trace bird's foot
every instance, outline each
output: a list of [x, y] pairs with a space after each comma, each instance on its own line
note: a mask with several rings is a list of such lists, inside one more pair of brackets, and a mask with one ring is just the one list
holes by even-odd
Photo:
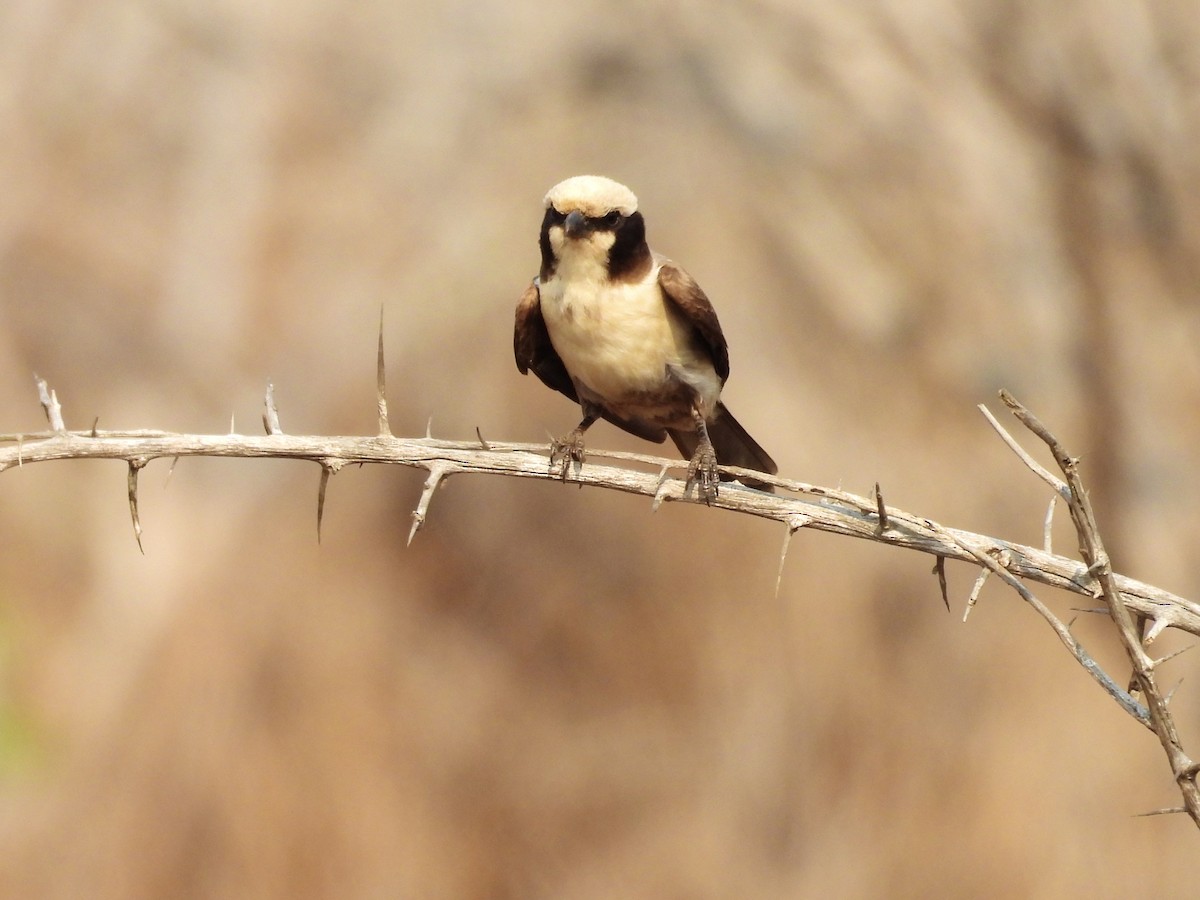
[[560, 467], [559, 473], [562, 480], [566, 481], [573, 462], [577, 469], [581, 467], [585, 458], [583, 432], [581, 428], [577, 428], [561, 438], [552, 440], [550, 450], [550, 469], [554, 469], [556, 465]]
[[688, 466], [685, 493], [691, 490], [693, 485], [697, 485], [699, 489], [699, 494], [706, 504], [710, 504], [718, 497], [719, 471], [715, 451], [710, 441], [705, 438], [699, 444]]

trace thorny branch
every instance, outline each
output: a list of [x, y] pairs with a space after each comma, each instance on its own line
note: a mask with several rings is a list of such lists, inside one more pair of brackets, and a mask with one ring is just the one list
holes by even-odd
[[[724, 466], [729, 474], [750, 474], [783, 490], [773, 495], [725, 482], [711, 507], [780, 521], [787, 529], [780, 557], [780, 580], [792, 536], [803, 527], [934, 555], [941, 597], [949, 604], [945, 575], [945, 560], [963, 561], [981, 568], [966, 603], [965, 620], [990, 574], [1009, 585], [1048, 622], [1062, 643], [1094, 680], [1127, 712], [1159, 736], [1184, 799], [1184, 808], [1156, 812], [1186, 812], [1200, 826], [1200, 793], [1195, 780], [1200, 767], [1184, 752], [1168, 704], [1155, 679], [1155, 669], [1170, 657], [1152, 660], [1143, 649], [1168, 626], [1200, 636], [1200, 604], [1113, 572], [1079, 477], [1077, 463], [1041, 423], [1005, 392], [1001, 397], [1022, 423], [1046, 443], [1067, 480], [1063, 481], [1036, 463], [985, 408], [981, 408], [1001, 437], [1068, 508], [1079, 535], [1083, 562], [1051, 553], [1048, 539], [1054, 503], [1046, 514], [1044, 550], [952, 528], [885, 505], [879, 484], [871, 497]], [[179, 434], [159, 431], [67, 431], [55, 393], [39, 378], [38, 390], [51, 430], [28, 434], [0, 434], [0, 471], [55, 459], [119, 459], [127, 462], [130, 511], [140, 548], [142, 527], [138, 514], [137, 473], [154, 459], [191, 456], [307, 459], [319, 465], [318, 540], [329, 479], [348, 463], [388, 463], [424, 469], [429, 473], [413, 517], [409, 543], [426, 520], [436, 489], [455, 474], [485, 474], [559, 481], [560, 475], [548, 465], [546, 445], [488, 442], [477, 429], [474, 442], [394, 437], [388, 427], [381, 345], [378, 360], [379, 435], [373, 436], [300, 436], [283, 433], [271, 388], [265, 397], [264, 436]], [[1103, 600], [1130, 658], [1144, 705], [1102, 670], [1062, 621], [1028, 588], [1028, 581]], [[665, 501], [699, 502], [685, 490], [687, 461], [589, 449], [590, 462], [571, 476], [578, 483], [646, 496], [655, 511]], [[1135, 613], [1152, 623], [1143, 642], [1131, 619]]]
[[[1021, 423], [1046, 444], [1066, 479], [1066, 501], [1079, 538], [1081, 554], [1094, 581], [1093, 594], [1104, 601], [1132, 665], [1135, 683], [1146, 700], [1149, 727], [1154, 731], [1163, 747], [1184, 802], [1184, 809], [1196, 824], [1200, 827], [1200, 788], [1197, 784], [1197, 764], [1184, 752], [1169, 704], [1169, 697], [1160, 692], [1154, 670], [1171, 655], [1155, 661], [1145, 652], [1142, 638], [1118, 586], [1094, 516], [1093, 509], [1079, 473], [1078, 460], [1071, 456], [1048, 428], [1006, 391], [1001, 391], [1001, 399]], [[1156, 620], [1147, 633], [1147, 640], [1164, 627]]]

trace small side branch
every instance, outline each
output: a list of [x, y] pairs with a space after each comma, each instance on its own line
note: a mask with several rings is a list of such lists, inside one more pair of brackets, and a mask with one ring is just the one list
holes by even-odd
[[410, 546], [417, 533], [425, 523], [429, 508], [434, 494], [443, 481], [452, 471], [452, 467], [442, 461], [431, 465], [418, 505], [412, 514], [413, 521], [407, 542]]
[[1036, 462], [1007, 431], [994, 416], [986, 406], [979, 404], [979, 409], [1004, 442], [1033, 473], [1052, 487], [1057, 494], [1069, 502], [1071, 500], [1066, 484]]

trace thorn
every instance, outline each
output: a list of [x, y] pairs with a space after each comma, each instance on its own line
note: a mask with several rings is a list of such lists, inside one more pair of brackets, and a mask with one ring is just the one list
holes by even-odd
[[268, 435], [278, 435], [282, 433], [280, 425], [278, 410], [276, 404], [273, 391], [273, 384], [268, 382], [265, 399], [265, 407], [263, 417], [263, 425]]
[[17, 464], [19, 469], [23, 467], [23, 435], [17, 435]]
[[657, 511], [665, 499], [667, 499], [668, 475], [670, 469], [670, 465], [664, 465], [660, 471], [658, 482], [652, 504], [652, 513]]
[[1196, 644], [1189, 644], [1175, 651], [1155, 660], [1151, 661], [1148, 667], [1149, 671], [1154, 671], [1161, 665], [1194, 648]]
[[386, 396], [386, 378], [384, 344], [384, 309], [381, 303], [379, 322], [377, 353], [377, 397], [378, 431], [380, 436], [392, 436], [389, 420]]
[[1166, 694], [1164, 697], [1164, 703], [1169, 705], [1176, 691], [1183, 683], [1184, 679], [1180, 678], [1170, 690]]
[[319, 486], [317, 512], [317, 536], [318, 544], [321, 544], [322, 532], [323, 514], [325, 506], [327, 487], [330, 477], [338, 472], [346, 461], [326, 458], [318, 461], [322, 468]]
[[965, 623], [970, 613], [976, 605], [982, 589], [984, 585], [991, 573], [990, 569], [980, 567], [980, 572], [974, 584], [967, 601], [962, 621]]
[[327, 487], [331, 473], [331, 467], [325, 462], [321, 462], [321, 474], [319, 484], [317, 508], [317, 536], [318, 544], [321, 544], [323, 515], [325, 504]]
[[61, 408], [55, 392], [49, 388], [46, 380], [35, 374], [35, 381], [37, 386], [39, 398], [51, 430], [57, 433], [65, 433], [66, 431]]
[[1142, 813], [1135, 814], [1135, 817], [1149, 817], [1161, 815], [1178, 814], [1188, 811], [1183, 807], [1171, 807], [1169, 808], [1162, 808]]
[[774, 594], [774, 598], [778, 600], [781, 588], [782, 579], [787, 555], [790, 548], [791, 540], [797, 530], [789, 524], [786, 530], [781, 550], [779, 567], [778, 568]]
[[1165, 619], [1159, 618], [1155, 618], [1146, 632], [1143, 638], [1143, 647], [1150, 644], [1170, 625]]
[[90, 437], [94, 438], [98, 437], [98, 432], [97, 430], [99, 418], [98, 416], [94, 418], [90, 432]]
[[431, 431], [432, 427], [432, 416], [430, 416], [427, 421], [427, 429], [425, 437], [428, 441], [432, 439], [432, 435]]
[[787, 555], [789, 551], [792, 538], [796, 532], [812, 521], [811, 517], [803, 515], [795, 515], [788, 518], [787, 529], [782, 546], [775, 588], [775, 599], [778, 599], [780, 593], [783, 573]]
[[881, 491], [879, 482], [875, 482], [874, 493], [877, 507], [878, 523], [876, 533], [881, 536], [886, 532], [889, 526], [887, 513], [885, 507]]
[[407, 542], [409, 547], [416, 534], [424, 524], [433, 494], [439, 486], [443, 479], [450, 474], [450, 468], [444, 463], [434, 463], [431, 468], [423, 489], [421, 497], [416, 508], [412, 514], [413, 522]]
[[138, 500], [138, 472], [150, 461], [145, 457], [136, 457], [129, 459], [128, 464], [127, 489], [133, 527], [139, 550], [145, 556], [141, 538], [142, 530], [139, 517]]
[[966, 622], [967, 618], [979, 600], [979, 594], [982, 592], [984, 584], [988, 579], [991, 574], [991, 569], [980, 568], [976, 580], [971, 589], [971, 594], [967, 596], [967, 605], [966, 610], [962, 611], [962, 622]]
[[1059, 495], [1056, 493], [1051, 496], [1044, 521], [1043, 546], [1044, 551], [1049, 554], [1052, 553], [1052, 526], [1055, 510]]
[[940, 591], [947, 611], [950, 612], [950, 605], [946, 575], [945, 570], [945, 557], [937, 555], [933, 570], [937, 574]]
[[482, 436], [479, 426], [475, 426], [476, 434], [482, 449], [489, 452], [492, 449], [488, 442]]
[[235, 421], [235, 412], [231, 412], [230, 425], [229, 434], [232, 435], [236, 434]]
[[168, 485], [178, 462], [180, 458], [178, 455], [172, 458], [168, 472], [163, 484], [164, 488]]

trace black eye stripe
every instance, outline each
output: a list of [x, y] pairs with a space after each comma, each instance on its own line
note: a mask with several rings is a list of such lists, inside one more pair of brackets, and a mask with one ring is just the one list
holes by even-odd
[[[613, 210], [601, 216], [585, 216], [589, 229], [612, 230], [618, 227], [627, 218], [618, 210]], [[566, 221], [568, 214], [560, 211], [555, 207], [549, 206], [546, 213], [546, 222], [550, 225], [559, 225]]]

